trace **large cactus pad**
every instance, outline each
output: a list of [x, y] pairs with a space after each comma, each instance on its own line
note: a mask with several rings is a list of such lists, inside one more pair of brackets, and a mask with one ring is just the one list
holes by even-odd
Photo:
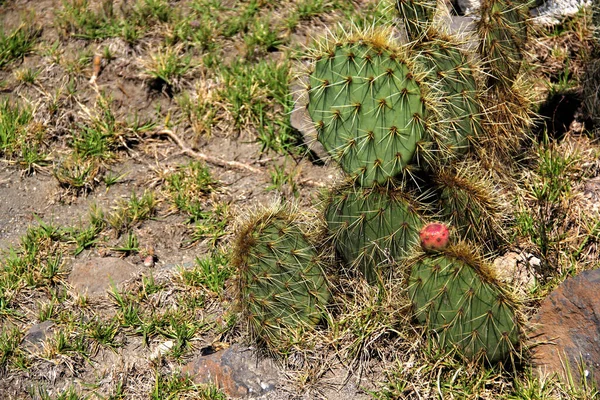
[[429, 328], [436, 332], [441, 346], [448, 350], [456, 349], [467, 358], [479, 360], [484, 359], [491, 363], [506, 361], [515, 354], [520, 332], [515, 303], [510, 298], [499, 286], [479, 262], [473, 262], [467, 246], [452, 247], [433, 255], [425, 255], [417, 259], [411, 269], [409, 293], [414, 304], [418, 321], [428, 324]]
[[481, 17], [477, 25], [477, 30], [481, 39], [480, 52], [487, 61], [494, 82], [499, 82], [508, 87], [511, 86], [519, 71], [522, 63], [525, 43], [527, 39], [527, 23], [529, 2], [517, 0], [483, 0], [481, 4]]
[[389, 190], [377, 187], [367, 189], [345, 186], [334, 190], [330, 196], [326, 212], [326, 219], [336, 248], [349, 266], [360, 269], [370, 283], [377, 282], [387, 261], [391, 259], [397, 259], [406, 255], [418, 241], [418, 233], [423, 223], [418, 211], [420, 206], [409, 195], [398, 190]]
[[424, 137], [427, 117], [424, 94], [410, 63], [399, 50], [393, 50], [388, 46], [365, 40], [351, 41], [333, 46], [316, 60], [315, 70], [311, 73], [308, 110], [317, 128], [317, 138], [333, 158], [339, 161], [344, 171], [356, 178], [362, 186], [388, 182], [411, 162], [419, 141]]

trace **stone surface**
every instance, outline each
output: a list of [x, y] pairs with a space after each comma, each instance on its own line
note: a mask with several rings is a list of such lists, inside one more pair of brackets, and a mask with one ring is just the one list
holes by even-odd
[[278, 382], [278, 372], [273, 361], [266, 358], [260, 358], [252, 348], [235, 344], [228, 348], [205, 356], [199, 355], [183, 368], [183, 372], [191, 375], [194, 381], [198, 383], [211, 383], [216, 385], [232, 398], [251, 398], [260, 396], [274, 389]]
[[548, 0], [543, 4], [531, 10], [531, 14], [535, 23], [542, 25], [556, 25], [561, 23], [563, 19], [569, 16], [575, 15], [581, 7], [590, 5], [592, 1], [586, 0]]
[[42, 345], [51, 332], [51, 328], [54, 326], [54, 322], [48, 320], [31, 326], [23, 339], [26, 348], [32, 351], [42, 346]]
[[600, 270], [582, 272], [574, 278], [568, 278], [543, 301], [537, 315], [533, 319], [533, 332], [531, 339], [540, 345], [533, 348], [533, 360], [536, 366], [536, 372], [542, 376], [557, 374], [563, 378], [567, 379], [566, 365], [568, 364], [575, 383], [581, 382], [580, 367], [581, 361], [587, 371], [586, 376], [593, 376], [596, 382], [600, 386]]
[[532, 289], [536, 282], [536, 278], [533, 266], [532, 266], [527, 254], [513, 252], [509, 252], [497, 258], [493, 261], [493, 266], [497, 277], [501, 282], [505, 282], [515, 289], [518, 294], [525, 296]]
[[309, 151], [311, 151], [316, 158], [324, 162], [328, 161], [330, 159], [329, 155], [321, 143], [317, 141], [317, 133], [313, 122], [308, 112], [307, 106], [308, 102], [308, 94], [301, 84], [300, 84], [292, 88], [293, 98], [295, 102], [295, 106], [290, 117], [290, 122], [291, 126], [302, 134], [303, 140]]
[[590, 210], [595, 213], [598, 213], [600, 210], [600, 176], [589, 179], [589, 180], [585, 182], [584, 187], [584, 198], [587, 199], [586, 205], [588, 210]]
[[68, 281], [79, 294], [91, 296], [102, 296], [115, 285], [118, 288], [126, 281], [136, 276], [141, 270], [140, 266], [133, 265], [126, 261], [119, 258], [111, 257], [99, 257], [81, 260], [76, 260], [68, 277]]

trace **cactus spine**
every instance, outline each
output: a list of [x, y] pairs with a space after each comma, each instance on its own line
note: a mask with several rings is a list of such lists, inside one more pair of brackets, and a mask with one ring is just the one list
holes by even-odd
[[481, 38], [479, 51], [488, 63], [491, 75], [491, 84], [499, 83], [506, 87], [511, 87], [519, 72], [523, 59], [523, 51], [527, 36], [528, 1], [515, 0], [483, 0], [481, 4], [481, 17], [477, 25], [477, 30]]
[[423, 224], [419, 203], [408, 194], [400, 190], [389, 190], [383, 187], [359, 188], [349, 185], [345, 185], [332, 191], [327, 202], [326, 215], [329, 230], [332, 234], [336, 248], [348, 265], [361, 270], [369, 282], [374, 283], [381, 281], [383, 267], [389, 259], [399, 259], [406, 255], [418, 241], [418, 233]]
[[502, 243], [505, 235], [502, 229], [502, 222], [505, 222], [506, 207], [488, 177], [481, 173], [482, 168], [471, 162], [461, 166], [461, 168], [442, 168], [433, 175], [434, 187], [436, 188], [440, 218], [456, 228], [461, 237], [485, 246], [489, 250], [494, 249], [498, 244]]
[[427, 73], [425, 80], [440, 92], [441, 104], [444, 108], [443, 116], [444, 120], [439, 133], [431, 132], [430, 138], [436, 145], [437, 152], [430, 163], [443, 163], [447, 157], [455, 158], [466, 153], [471, 145], [481, 133], [481, 114], [479, 92], [474, 76], [479, 70], [477, 66], [469, 61], [455, 40], [446, 35], [431, 31], [427, 38], [416, 44], [413, 50], [417, 53], [417, 62], [421, 64]]
[[418, 40], [427, 34], [428, 29], [432, 25], [437, 6], [437, 0], [396, 0], [396, 7], [402, 18], [409, 40], [414, 41]]

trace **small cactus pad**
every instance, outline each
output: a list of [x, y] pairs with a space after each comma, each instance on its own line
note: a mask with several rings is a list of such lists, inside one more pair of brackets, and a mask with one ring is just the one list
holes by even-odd
[[520, 69], [523, 58], [523, 51], [527, 38], [527, 23], [529, 2], [517, 0], [482, 0], [481, 5], [481, 17], [477, 25], [477, 30], [481, 39], [479, 50], [480, 53], [488, 63], [493, 82], [500, 82], [507, 87], [511, 86]]
[[444, 155], [454, 157], [466, 153], [472, 141], [481, 134], [480, 107], [480, 102], [477, 85], [474, 76], [479, 70], [475, 64], [470, 62], [454, 40], [441, 34], [435, 34], [436, 38], [431, 38], [418, 44], [415, 49], [418, 53], [417, 62], [422, 64], [427, 73], [426, 81], [439, 90], [445, 111], [444, 122], [437, 137], [431, 138], [442, 153], [434, 156], [438, 158]]
[[375, 187], [367, 189], [350, 186], [344, 186], [333, 190], [329, 197], [326, 212], [326, 220], [337, 250], [347, 264], [361, 271], [370, 283], [376, 283], [380, 277], [382, 269], [390, 258], [397, 259], [406, 255], [418, 241], [418, 232], [423, 223], [419, 211], [418, 203], [407, 194], [399, 190], [390, 190], [380, 187]]
[[418, 40], [426, 35], [428, 27], [432, 24], [437, 6], [437, 0], [396, 0], [396, 7], [404, 23], [408, 36], [411, 41]]
[[301, 227], [295, 214], [279, 206], [255, 214], [238, 229], [234, 246], [232, 262], [238, 270], [238, 286], [239, 297], [237, 302], [247, 320], [251, 336], [268, 346], [271, 351], [276, 351], [285, 345], [291, 332], [298, 332], [312, 327], [319, 322], [329, 298], [329, 291], [318, 253]]
[[516, 304], [506, 292], [502, 290], [486, 265], [476, 257], [467, 245], [463, 243], [456, 246], [451, 246], [441, 252], [417, 257], [412, 266], [409, 283], [409, 294], [413, 303], [418, 321], [427, 324], [430, 329], [436, 332], [440, 345], [448, 351], [456, 349], [467, 358], [477, 360], [483, 359], [491, 363], [503, 362], [515, 355], [519, 340], [520, 326], [516, 312]]
[[433, 177], [434, 182], [439, 194], [438, 201], [440, 214], [440, 218], [455, 227], [461, 238], [470, 240], [493, 249], [503, 238], [502, 224], [506, 217], [505, 207], [502, 201], [502, 197], [494, 187], [484, 170], [475, 163], [465, 163], [460, 170], [453, 168], [443, 168], [436, 172]]
[[419, 233], [420, 241], [422, 248], [427, 251], [438, 251], [442, 250], [448, 246], [449, 240], [450, 235], [448, 227], [444, 224], [440, 223], [430, 223], [425, 226]]
[[402, 171], [412, 160], [419, 141], [424, 137], [427, 124], [426, 96], [408, 59], [400, 49], [384, 43], [383, 39], [373, 35], [335, 44], [316, 57], [316, 64], [310, 78], [308, 111], [316, 126], [318, 139], [333, 158], [338, 160], [343, 170], [352, 176], [361, 186], [370, 186], [376, 183], [384, 184]]

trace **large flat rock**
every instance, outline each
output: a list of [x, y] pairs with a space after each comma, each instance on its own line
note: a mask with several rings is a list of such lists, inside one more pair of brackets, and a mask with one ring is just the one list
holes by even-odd
[[581, 382], [580, 365], [583, 364], [584, 375], [589, 378], [593, 377], [600, 386], [600, 270], [584, 271], [573, 278], [568, 278], [543, 301], [537, 315], [532, 320], [534, 328], [532, 340], [542, 343], [533, 349], [533, 356], [536, 367], [537, 373], [541, 375], [550, 375], [557, 374], [566, 380], [570, 372], [576, 383]]
[[141, 267], [132, 264], [119, 258], [113, 257], [98, 257], [75, 261], [73, 265], [68, 281], [80, 295], [86, 295], [94, 297], [103, 296], [114, 286], [119, 290], [123, 283], [136, 276], [141, 272]]

